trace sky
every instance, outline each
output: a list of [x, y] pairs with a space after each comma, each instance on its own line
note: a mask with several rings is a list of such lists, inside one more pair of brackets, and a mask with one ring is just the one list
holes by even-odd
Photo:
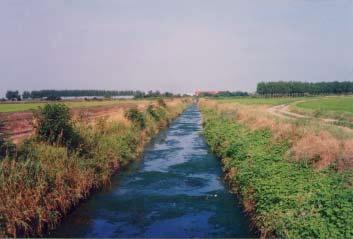
[[98, 0], [0, 0], [0, 96], [10, 89], [25, 90], [52, 89], [86, 89], [151, 90], [169, 91], [179, 93], [190, 93], [196, 90], [230, 90], [255, 91], [257, 83], [261, 81], [334, 81], [353, 80], [353, 0]]

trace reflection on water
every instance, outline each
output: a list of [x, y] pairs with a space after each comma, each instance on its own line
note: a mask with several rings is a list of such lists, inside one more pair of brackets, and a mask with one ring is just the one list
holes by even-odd
[[113, 178], [112, 187], [108, 190], [95, 194], [70, 215], [65, 220], [51, 236], [58, 237], [252, 237], [256, 236], [249, 229], [249, 221], [243, 213], [234, 196], [230, 194], [220, 178], [221, 172], [218, 160], [209, 152], [201, 133], [201, 122], [200, 113], [196, 106], [192, 106], [171, 124], [170, 128], [163, 131], [150, 143], [145, 150], [142, 160], [133, 164], [127, 172]]

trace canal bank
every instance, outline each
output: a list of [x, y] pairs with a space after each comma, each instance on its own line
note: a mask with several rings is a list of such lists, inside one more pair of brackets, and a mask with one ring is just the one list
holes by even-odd
[[234, 195], [230, 194], [227, 187], [221, 179], [222, 173], [219, 161], [210, 153], [202, 135], [201, 116], [197, 106], [192, 106], [173, 122], [168, 129], [163, 130], [147, 145], [140, 161], [135, 163], [125, 172], [113, 178], [111, 188], [96, 194], [86, 201], [63, 221], [61, 225], [49, 236], [58, 237], [255, 237], [249, 228], [250, 223]]

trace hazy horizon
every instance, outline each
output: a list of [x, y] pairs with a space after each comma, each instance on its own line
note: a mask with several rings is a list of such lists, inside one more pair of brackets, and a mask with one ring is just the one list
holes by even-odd
[[4, 96], [6, 90], [73, 89], [141, 90], [157, 90], [178, 93], [191, 93], [197, 90], [208, 90], [255, 91], [257, 82], [264, 81], [340, 81], [353, 80], [353, 0], [223, 0], [219, 1], [209, 0], [151, 0], [147, 1], [131, 0], [107, 0], [103, 1], [83, 0], [54, 0], [50, 1], [38, 0], [1, 0], [0, 5], [0, 80], [1, 84], [0, 97]]

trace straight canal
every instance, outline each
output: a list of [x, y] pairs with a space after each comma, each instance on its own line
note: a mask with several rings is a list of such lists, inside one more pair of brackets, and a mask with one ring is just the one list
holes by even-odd
[[150, 143], [146, 148], [141, 160], [130, 166], [129, 170], [112, 179], [112, 186], [107, 190], [94, 194], [69, 215], [51, 236], [58, 237], [195, 237], [252, 237], [257, 236], [249, 230], [250, 223], [235, 196], [229, 193], [227, 186], [223, 183], [220, 163], [209, 151], [202, 134], [201, 117], [197, 106], [191, 106], [166, 129], [160, 132]]

